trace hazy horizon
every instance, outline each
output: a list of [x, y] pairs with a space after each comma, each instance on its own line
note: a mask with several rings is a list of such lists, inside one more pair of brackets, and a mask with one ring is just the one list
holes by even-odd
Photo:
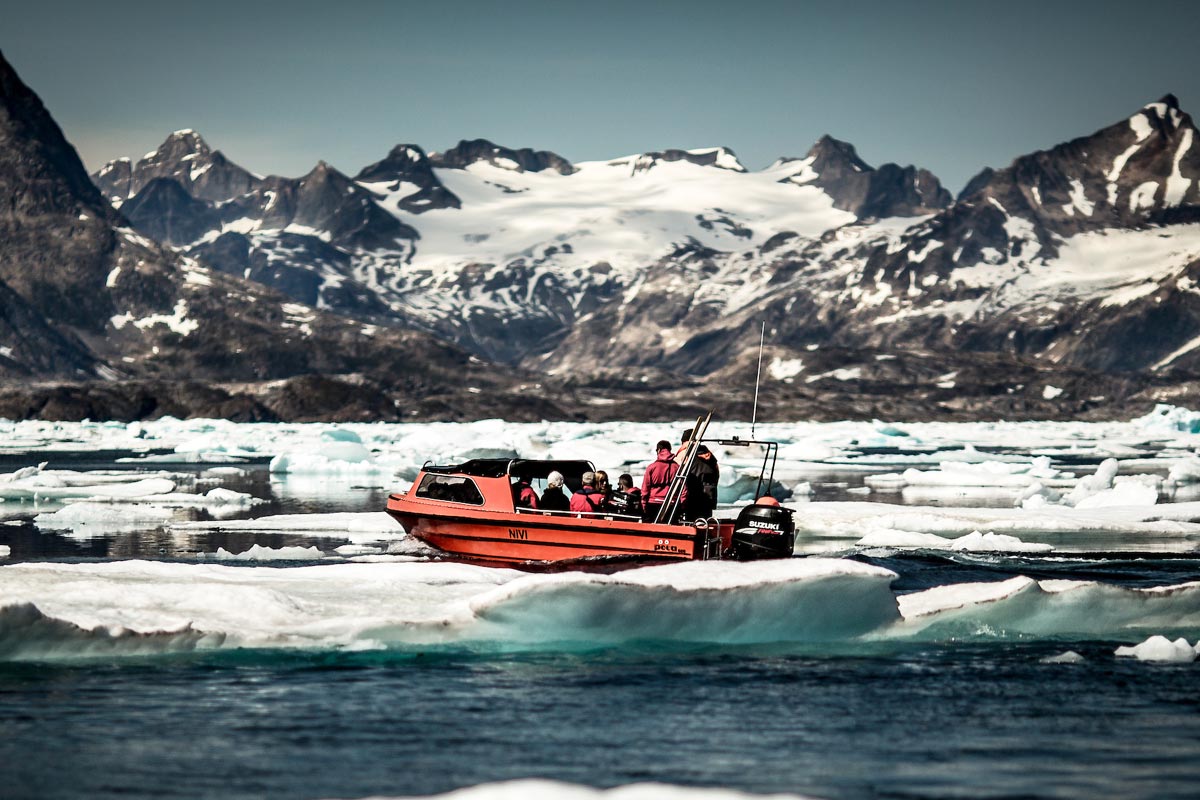
[[928, 168], [954, 193], [983, 167], [1005, 167], [1014, 157], [1096, 131], [1173, 92], [1186, 112], [1200, 105], [1200, 76], [1190, 57], [1200, 23], [1200, 7], [1162, 0], [1131, 9], [1124, 3], [902, 3], [750, 2], [733, 9], [714, 2], [607, 3], [599, 5], [521, 0], [509, 3], [360, 2], [337, 8], [309, 2], [210, 2], [202, 6], [166, 7], [142, 0], [96, 4], [51, 0], [33, 5], [7, 2], [0, 49], [48, 107], [91, 171], [115, 157], [141, 158], [174, 130], [192, 128], [232, 160], [259, 174], [303, 175], [321, 159], [352, 175], [402, 142], [444, 151], [462, 139], [485, 138], [506, 146], [551, 150], [576, 163], [669, 148], [729, 147], [751, 171], [782, 157], [803, 155], [824, 133], [849, 142], [874, 167], [889, 161]]

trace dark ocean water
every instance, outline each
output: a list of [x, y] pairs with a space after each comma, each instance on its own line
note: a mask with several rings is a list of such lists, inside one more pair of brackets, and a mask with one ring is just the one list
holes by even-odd
[[1152, 665], [1113, 657], [1110, 643], [1072, 643], [1086, 661], [1076, 664], [1040, 663], [1065, 649], [1061, 644], [893, 646], [886, 652], [824, 657], [783, 655], [764, 650], [680, 651], [641, 647], [578, 653], [495, 656], [462, 652], [285, 655], [257, 652], [104, 663], [0, 665], [0, 794], [7, 798], [146, 797], [305, 798], [434, 793], [499, 780], [536, 776], [601, 787], [648, 781], [838, 798], [933, 797], [1193, 798], [1200, 773], [1200, 701], [1194, 664]]

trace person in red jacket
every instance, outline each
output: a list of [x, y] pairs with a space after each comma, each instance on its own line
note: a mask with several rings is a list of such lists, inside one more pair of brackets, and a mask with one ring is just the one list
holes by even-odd
[[604, 511], [605, 497], [603, 493], [596, 488], [596, 473], [589, 471], [582, 474], [582, 487], [570, 497], [570, 511], [577, 512], [599, 513]]
[[532, 489], [529, 478], [523, 477], [517, 480], [512, 486], [515, 507], [521, 508], [538, 509], [538, 498], [536, 492]]
[[[641, 489], [643, 505], [643, 520], [653, 522], [667, 497], [669, 488], [679, 469], [679, 465], [675, 461], [670, 442], [662, 440], [656, 444], [657, 459], [646, 467]], [[686, 500], [686, 487], [680, 498], [681, 503]]]

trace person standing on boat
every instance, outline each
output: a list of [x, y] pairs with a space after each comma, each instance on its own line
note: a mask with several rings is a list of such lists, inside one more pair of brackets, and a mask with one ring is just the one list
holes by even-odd
[[[679, 464], [675, 462], [670, 442], [661, 439], [656, 445], [657, 459], [646, 467], [641, 489], [643, 501], [643, 520], [652, 522], [657, 516], [666, 498], [671, 484], [679, 470]], [[680, 503], [686, 503], [687, 489], [685, 485], [680, 497]]]
[[547, 477], [547, 485], [542, 495], [539, 507], [541, 510], [562, 511], [568, 511], [570, 507], [569, 501], [563, 490], [564, 477], [559, 471], [551, 471]]
[[[720, 471], [716, 457], [705, 445], [698, 443], [695, 458], [686, 479], [687, 499], [683, 504], [683, 513], [685, 518], [693, 520], [711, 517], [716, 506]], [[682, 467], [684, 454], [694, 431], [689, 428], [682, 433], [680, 446], [675, 454], [675, 460]]]
[[604, 496], [596, 487], [596, 472], [588, 471], [582, 474], [582, 485], [579, 491], [574, 493], [570, 500], [569, 511], [576, 512], [601, 513], [604, 509]]

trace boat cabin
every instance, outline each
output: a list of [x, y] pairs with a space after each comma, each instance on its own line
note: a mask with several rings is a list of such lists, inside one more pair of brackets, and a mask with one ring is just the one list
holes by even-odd
[[521, 479], [545, 481], [551, 472], [563, 474], [565, 490], [574, 493], [582, 487], [582, 477], [585, 472], [596, 472], [591, 462], [583, 460], [477, 459], [472, 459], [461, 464], [441, 466], [424, 465], [419, 480], [412, 490], [414, 497], [418, 498], [485, 507], [489, 510], [513, 513], [568, 514], [578, 517], [579, 513], [542, 511], [515, 507], [512, 490], [514, 483]]

